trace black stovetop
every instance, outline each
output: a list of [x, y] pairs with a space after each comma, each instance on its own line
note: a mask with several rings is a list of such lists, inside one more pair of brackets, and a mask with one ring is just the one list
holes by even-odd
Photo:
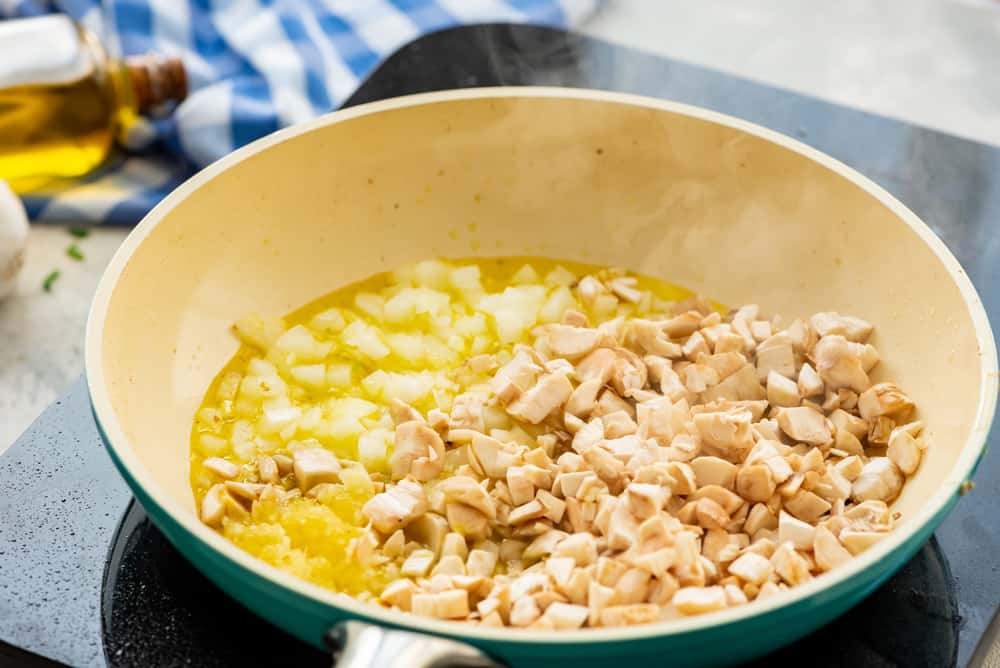
[[[88, 410], [85, 386], [78, 382], [67, 396], [48, 410], [0, 461], [0, 666], [52, 666], [38, 655], [76, 666], [195, 666], [266, 665], [329, 666], [329, 656], [273, 628], [232, 601], [192, 567], [168, 543], [131, 498], [103, 449]], [[670, 98], [730, 113], [789, 134], [831, 154], [880, 182], [925, 219], [961, 259], [994, 318], [1000, 317], [1000, 282], [996, 273], [1000, 245], [990, 234], [989, 222], [1000, 223], [1000, 150], [554, 29], [521, 26], [493, 25], [452, 29], [421, 38], [390, 57], [346, 104], [351, 105], [401, 94], [467, 86], [532, 84], [603, 88]], [[992, 506], [1000, 489], [1000, 460], [987, 455], [975, 479], [978, 489], [965, 497], [915, 558], [871, 597], [832, 624], [800, 642], [753, 664], [763, 666], [786, 660], [822, 667], [965, 666], [1000, 599], [1000, 519]]]

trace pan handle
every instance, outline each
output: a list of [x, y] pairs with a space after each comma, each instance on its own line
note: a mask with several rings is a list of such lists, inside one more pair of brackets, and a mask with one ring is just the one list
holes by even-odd
[[353, 620], [338, 623], [327, 635], [326, 640], [333, 653], [334, 668], [504, 668], [504, 664], [497, 662], [475, 647], [461, 642], [436, 636], [382, 627]]

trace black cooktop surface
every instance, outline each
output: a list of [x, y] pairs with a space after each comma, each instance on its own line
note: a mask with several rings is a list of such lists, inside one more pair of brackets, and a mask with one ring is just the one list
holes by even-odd
[[[0, 666], [48, 666], [51, 659], [74, 666], [330, 666], [329, 656], [273, 628], [232, 601], [192, 567], [166, 541], [129, 494], [103, 449], [88, 411], [85, 386], [79, 382], [0, 459]], [[486, 85], [558, 85], [610, 89], [674, 99], [737, 115], [794, 136], [837, 157], [881, 183], [928, 222], [957, 255], [976, 284], [994, 320], [1000, 316], [999, 243], [988, 225], [1000, 223], [1000, 150], [558, 30], [524, 26], [492, 25], [452, 29], [420, 38], [389, 58], [348, 102], [347, 106], [413, 92]], [[1000, 518], [992, 506], [1000, 490], [1000, 460], [986, 456], [975, 479], [978, 489], [963, 498], [936, 534], [900, 572], [859, 606], [819, 632], [752, 665], [764, 666], [787, 660], [818, 667], [965, 666], [1000, 599]]]

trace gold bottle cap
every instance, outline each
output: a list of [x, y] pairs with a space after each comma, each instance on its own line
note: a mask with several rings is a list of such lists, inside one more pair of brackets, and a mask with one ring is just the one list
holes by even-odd
[[164, 58], [151, 55], [130, 57], [126, 61], [137, 108], [140, 114], [145, 114], [167, 103], [180, 103], [188, 94], [188, 85], [186, 71], [182, 60], [178, 58]]

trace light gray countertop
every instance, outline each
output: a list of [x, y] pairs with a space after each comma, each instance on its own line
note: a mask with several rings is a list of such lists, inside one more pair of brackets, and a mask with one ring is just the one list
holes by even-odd
[[[679, 0], [612, 0], [582, 30], [595, 36], [836, 102], [989, 143], [1000, 144], [1000, 79], [994, 73], [1000, 60], [1000, 2], [993, 0], [845, 0], [835, 3], [804, 3], [797, 0], [702, 0], [696, 4]], [[88, 307], [101, 273], [128, 230], [116, 228], [95, 229], [89, 238], [77, 241], [87, 258], [77, 263], [64, 252], [73, 239], [62, 226], [48, 225], [32, 228], [25, 267], [15, 294], [0, 306], [0, 453], [82, 372], [83, 335]], [[54, 268], [63, 273], [51, 292], [42, 291], [42, 279]]]

